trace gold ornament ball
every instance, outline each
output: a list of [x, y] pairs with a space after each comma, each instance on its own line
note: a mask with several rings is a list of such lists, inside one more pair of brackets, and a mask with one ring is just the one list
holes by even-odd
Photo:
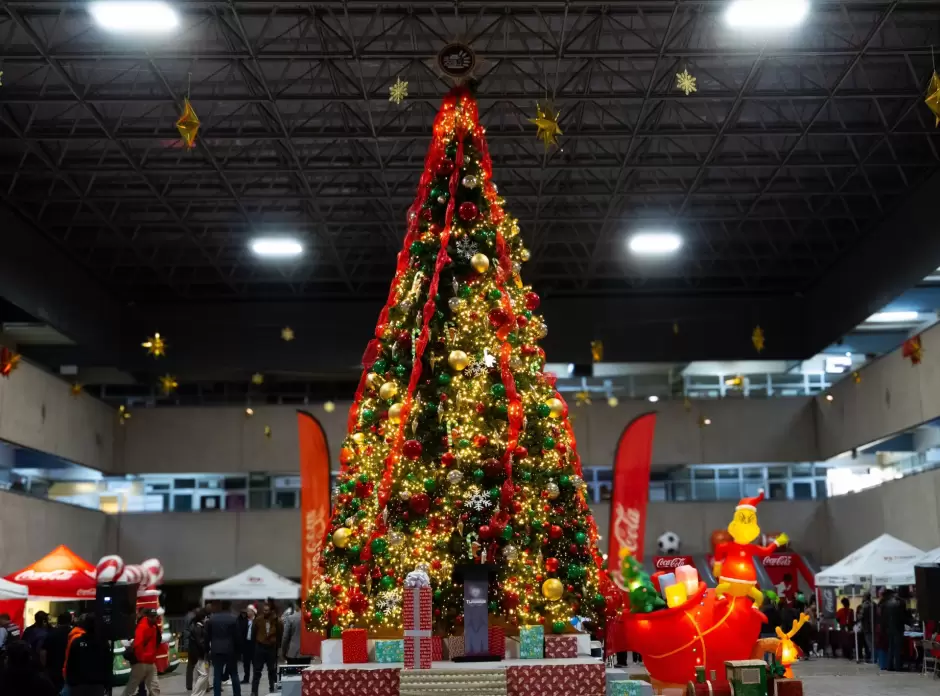
[[472, 256], [470, 260], [471, 265], [475, 271], [482, 274], [488, 270], [490, 265], [490, 260], [485, 254], [477, 253]]
[[550, 410], [550, 417], [556, 419], [561, 418], [564, 414], [564, 403], [559, 399], [554, 397], [547, 400], [546, 403]]
[[398, 387], [396, 383], [392, 382], [386, 382], [379, 388], [379, 395], [381, 399], [386, 400], [394, 399], [398, 392]]
[[361, 444], [365, 439], [364, 433], [360, 432], [356, 432], [351, 435], [351, 439], [357, 444]]
[[468, 366], [470, 361], [467, 353], [461, 350], [452, 350], [448, 357], [448, 362], [450, 367], [458, 371], [462, 371]]
[[550, 578], [545, 581], [542, 586], [542, 592], [544, 597], [551, 601], [556, 601], [562, 598], [564, 587], [561, 581], [556, 578]]
[[378, 385], [381, 378], [377, 373], [372, 372], [367, 375], [366, 381], [366, 385], [371, 389], [376, 389]]
[[352, 535], [352, 531], [346, 527], [340, 527], [332, 534], [332, 541], [335, 547], [340, 548], [344, 548], [347, 546]]
[[558, 485], [554, 482], [549, 482], [546, 486], [546, 490], [548, 498], [552, 500], [557, 499], [560, 494], [560, 490]]
[[531, 257], [531, 252], [527, 248], [523, 248], [520, 253], [520, 257], [524, 263], [525, 262], [529, 261]]
[[400, 422], [403, 408], [403, 405], [400, 403], [396, 403], [391, 406], [388, 411], [388, 420], [392, 423], [396, 424]]

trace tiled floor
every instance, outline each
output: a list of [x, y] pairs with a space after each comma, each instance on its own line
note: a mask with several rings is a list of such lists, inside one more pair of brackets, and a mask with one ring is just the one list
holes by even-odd
[[[940, 679], [909, 672], [902, 673], [884, 672], [871, 665], [857, 665], [853, 662], [840, 659], [823, 658], [797, 664], [794, 668], [795, 676], [803, 680], [805, 696], [940, 696]], [[161, 696], [189, 696], [185, 689], [184, 673], [161, 678]], [[223, 696], [232, 696], [231, 686], [223, 689]], [[242, 686], [242, 696], [250, 696], [250, 689]], [[115, 696], [120, 696], [121, 691], [115, 691]]]

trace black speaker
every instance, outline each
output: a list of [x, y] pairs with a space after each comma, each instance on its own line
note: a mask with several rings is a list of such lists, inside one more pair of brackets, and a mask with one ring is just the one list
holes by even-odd
[[940, 621], [940, 564], [916, 565], [915, 571], [917, 610], [921, 620], [927, 620]]
[[133, 639], [136, 625], [136, 615], [137, 593], [140, 584], [134, 583], [108, 583], [97, 585], [95, 604], [95, 611], [96, 629], [100, 639], [111, 641], [116, 640]]

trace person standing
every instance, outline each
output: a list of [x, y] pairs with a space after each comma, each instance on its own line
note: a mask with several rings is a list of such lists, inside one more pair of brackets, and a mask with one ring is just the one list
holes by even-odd
[[237, 620], [238, 629], [243, 639], [241, 657], [243, 661], [244, 669], [244, 677], [241, 683], [246, 684], [250, 684], [250, 675], [254, 652], [253, 628], [257, 613], [254, 605], [249, 605], [245, 612], [240, 613]]
[[62, 672], [69, 696], [103, 696], [110, 684], [112, 655], [109, 642], [99, 639], [96, 630], [95, 618], [92, 613], [82, 617], [79, 625], [71, 629], [68, 639], [64, 664]]
[[288, 664], [295, 665], [308, 664], [310, 659], [301, 655], [301, 635], [303, 630], [300, 612], [295, 608], [284, 621], [284, 633], [282, 645], [282, 653], [284, 658]]
[[904, 638], [905, 608], [893, 590], [886, 588], [882, 605], [881, 618], [886, 639], [887, 651], [887, 670], [892, 671], [900, 671], [902, 667], [902, 653]]
[[872, 661], [874, 656], [873, 625], [873, 606], [870, 593], [866, 593], [863, 598], [862, 604], [857, 608], [856, 618], [857, 622], [860, 626], [860, 630], [865, 661]]
[[255, 637], [252, 687], [251, 696], [258, 696], [262, 667], [267, 668], [270, 692], [274, 692], [277, 679], [277, 656], [283, 633], [283, 625], [272, 604], [268, 601], [262, 605], [262, 615], [255, 620], [253, 627]]
[[35, 658], [38, 659], [42, 645], [46, 639], [49, 629], [49, 620], [48, 613], [41, 611], [37, 611], [34, 616], [34, 622], [31, 626], [27, 627], [23, 633], [23, 639], [31, 649]]
[[5, 613], [0, 613], [0, 653], [8, 647], [8, 643], [21, 639], [21, 631], [19, 626], [11, 620], [9, 614]]
[[7, 644], [5, 665], [0, 670], [0, 694], [14, 696], [57, 696], [58, 693], [50, 679], [40, 670], [28, 645], [21, 641], [11, 641]]
[[207, 615], [206, 610], [198, 609], [195, 614], [190, 624], [189, 631], [188, 658], [194, 666], [194, 679], [192, 687], [192, 696], [204, 696], [208, 695], [209, 682], [208, 654], [206, 640], [205, 622]]
[[129, 681], [124, 690], [124, 696], [134, 696], [141, 684], [145, 686], [148, 696], [160, 696], [160, 685], [156, 665], [156, 657], [161, 641], [160, 628], [157, 623], [157, 613], [152, 609], [147, 609], [142, 612], [136, 628], [133, 646], [135, 662], [132, 666]]
[[187, 651], [187, 663], [185, 681], [187, 691], [193, 690], [193, 675], [195, 666], [195, 662], [189, 658], [190, 632], [193, 620], [200, 609], [198, 606], [190, 609], [184, 617], [183, 624], [183, 632], [181, 638], [181, 647]]
[[63, 612], [59, 616], [55, 627], [50, 629], [40, 651], [40, 660], [46, 672], [59, 691], [64, 687], [64, 675], [63, 670], [65, 663], [65, 656], [69, 635], [72, 629], [73, 618], [71, 612]]
[[237, 677], [237, 658], [241, 650], [243, 638], [238, 629], [236, 618], [231, 612], [231, 603], [225, 600], [221, 604], [221, 611], [215, 612], [206, 623], [206, 641], [212, 661], [213, 675], [213, 696], [221, 696], [223, 673], [227, 670], [232, 677], [231, 683], [234, 696], [241, 696], [240, 683]]

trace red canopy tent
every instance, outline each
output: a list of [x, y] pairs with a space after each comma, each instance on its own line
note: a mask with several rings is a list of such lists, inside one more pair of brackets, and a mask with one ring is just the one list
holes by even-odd
[[6, 576], [6, 580], [27, 586], [30, 599], [39, 599], [51, 601], [93, 600], [96, 594], [96, 570], [94, 566], [78, 556], [65, 546], [60, 545], [45, 557], [24, 569]]
[[28, 594], [26, 586], [16, 584], [0, 578], [0, 613], [8, 614], [13, 622], [22, 628], [24, 625], [24, 612]]

